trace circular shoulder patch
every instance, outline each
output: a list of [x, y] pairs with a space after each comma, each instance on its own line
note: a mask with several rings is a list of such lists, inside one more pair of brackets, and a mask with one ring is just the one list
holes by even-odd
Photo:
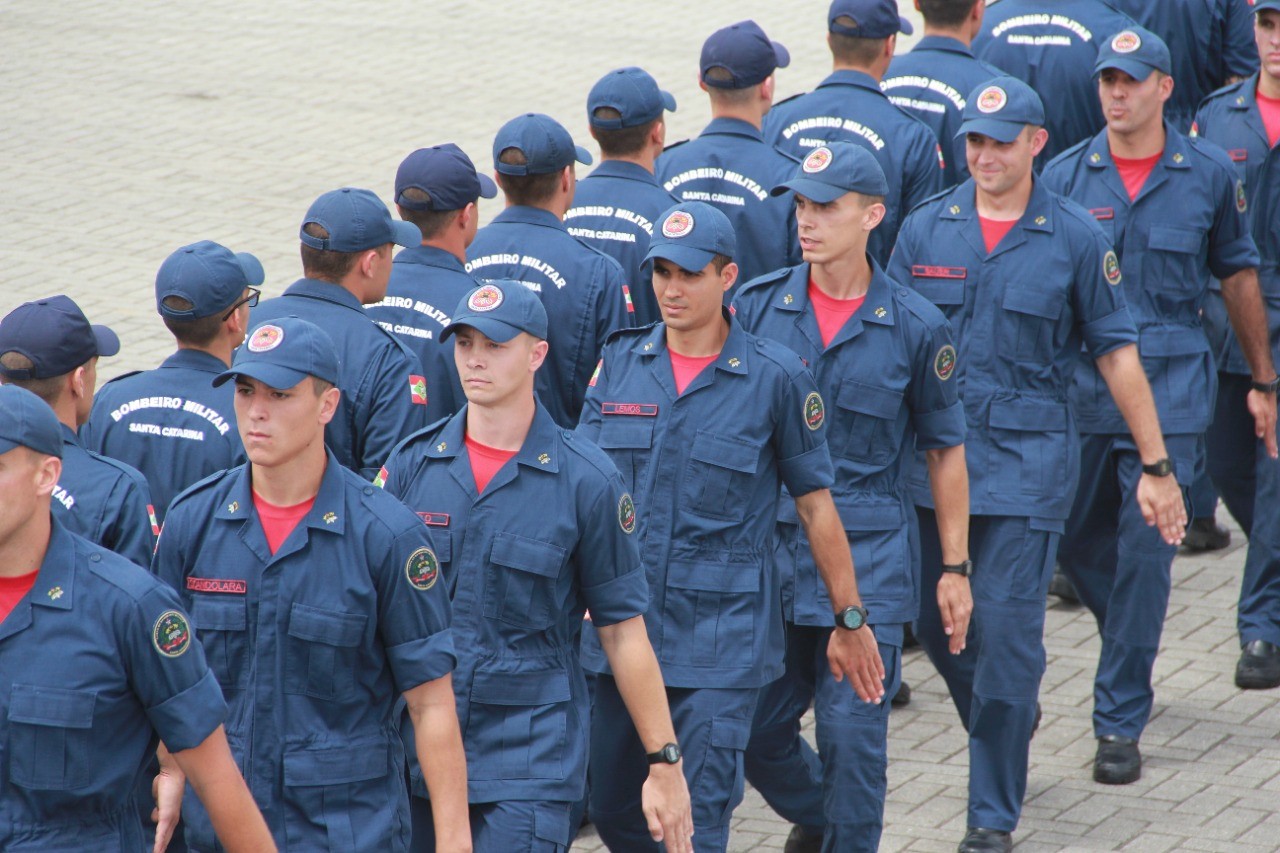
[[1236, 205], [1238, 212], [1243, 213], [1247, 210], [1247, 199], [1245, 187], [1242, 181], [1237, 180], [1236, 189]]
[[989, 86], [980, 93], [977, 102], [977, 106], [980, 112], [987, 114], [998, 112], [1007, 104], [1008, 98], [1007, 94], [1003, 88], [994, 85]]
[[247, 345], [250, 352], [264, 352], [272, 350], [279, 346], [284, 337], [284, 330], [278, 326], [269, 324], [260, 327], [253, 333]]
[[412, 553], [406, 563], [405, 572], [409, 583], [415, 588], [421, 590], [429, 590], [436, 582], [439, 575], [439, 564], [435, 554], [430, 548], [422, 547]]
[[1116, 253], [1110, 249], [1104, 257], [1104, 274], [1109, 284], [1113, 286], [1118, 285], [1122, 279], [1121, 268]]
[[618, 518], [620, 526], [624, 533], [631, 534], [634, 532], [636, 525], [636, 515], [635, 506], [632, 498], [628, 493], [624, 493], [619, 500], [618, 509]]
[[934, 368], [935, 373], [941, 381], [946, 381], [953, 375], [956, 364], [956, 351], [952, 345], [947, 344], [940, 349], [935, 357]]
[[467, 302], [468, 308], [477, 312], [485, 312], [493, 310], [500, 306], [505, 298], [503, 292], [494, 285], [484, 285], [472, 293]]
[[160, 615], [153, 627], [153, 645], [161, 655], [172, 658], [179, 657], [187, 651], [191, 644], [191, 632], [189, 622], [183, 614], [175, 610], [168, 610]]
[[662, 224], [662, 234], [668, 238], [680, 238], [685, 236], [693, 229], [694, 221], [692, 215], [685, 211], [673, 211]]
[[816, 173], [821, 172], [828, 168], [834, 156], [828, 147], [824, 146], [814, 150], [807, 156], [802, 165], [802, 168], [805, 173]]
[[825, 407], [820, 394], [815, 391], [808, 394], [804, 403], [804, 416], [806, 425], [811, 431], [815, 431], [821, 427], [825, 420]]
[[1114, 52], [1122, 54], [1132, 53], [1141, 47], [1142, 41], [1138, 34], [1130, 30], [1125, 30], [1114, 36], [1111, 42], [1111, 48]]

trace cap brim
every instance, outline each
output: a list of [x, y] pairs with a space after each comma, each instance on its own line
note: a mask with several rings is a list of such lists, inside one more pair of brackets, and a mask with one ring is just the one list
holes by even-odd
[[591, 165], [593, 162], [593, 157], [583, 146], [574, 145], [576, 161], [584, 165]]
[[677, 103], [675, 98], [670, 92], [660, 89], [659, 94], [665, 110], [669, 112], [674, 112], [677, 108]]
[[1100, 61], [1095, 65], [1094, 72], [1095, 76], [1107, 69], [1117, 69], [1124, 72], [1139, 82], [1145, 81], [1156, 68], [1138, 60], [1130, 58], [1113, 56], [1104, 61]]
[[670, 243], [665, 243], [651, 247], [644, 260], [645, 264], [657, 258], [661, 258], [673, 262], [683, 269], [692, 272], [699, 272], [712, 262], [716, 255], [712, 252], [688, 246], [683, 246]]
[[440, 340], [443, 341], [460, 328], [468, 326], [475, 329], [491, 340], [500, 343], [505, 343], [511, 340], [523, 331], [516, 327], [499, 320], [492, 318], [471, 316], [451, 323], [441, 332]]
[[1027, 122], [1019, 122], [1005, 121], [989, 118], [980, 118], [963, 122], [953, 138], [961, 138], [971, 133], [983, 135], [1002, 143], [1009, 143], [1014, 141], [1027, 125]]
[[0, 454], [6, 453], [19, 447], [26, 447], [22, 443], [10, 439], [0, 438]]
[[111, 329], [103, 325], [90, 325], [96, 341], [97, 356], [108, 357], [117, 355], [121, 347], [119, 338]]
[[420, 246], [422, 239], [421, 232], [415, 224], [401, 220], [392, 220], [392, 242], [397, 245], [408, 248]]
[[265, 271], [260, 261], [253, 255], [249, 253], [235, 253], [236, 258], [245, 276], [248, 286], [261, 286], [265, 280]]
[[493, 179], [486, 174], [477, 172], [476, 174], [480, 187], [480, 197], [487, 199], [495, 198], [498, 192], [497, 186]]
[[899, 16], [899, 32], [905, 35], [911, 35], [915, 32], [913, 26], [905, 17]]
[[276, 364], [265, 362], [247, 362], [227, 370], [215, 377], [212, 383], [214, 387], [218, 387], [238, 376], [242, 376], [255, 379], [277, 390], [286, 390], [295, 386], [311, 375], [302, 371]]
[[1253, 8], [1254, 14], [1264, 11], [1275, 11], [1280, 12], [1280, 0], [1259, 0]]
[[840, 187], [806, 178], [797, 178], [776, 186], [771, 191], [771, 196], [780, 196], [788, 192], [795, 192], [813, 201], [823, 204], [832, 202], [851, 191]]
[[788, 67], [791, 59], [789, 51], [780, 42], [772, 41], [771, 44], [775, 53], [776, 67], [781, 68]]

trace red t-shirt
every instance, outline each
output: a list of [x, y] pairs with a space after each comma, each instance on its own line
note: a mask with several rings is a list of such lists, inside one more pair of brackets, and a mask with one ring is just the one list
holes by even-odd
[[850, 299], [838, 299], [823, 292], [810, 277], [808, 285], [808, 295], [813, 308], [824, 347], [828, 346], [840, 330], [862, 305], [865, 299], [865, 295]]
[[262, 524], [270, 551], [274, 555], [293, 530], [312, 508], [315, 502], [315, 497], [296, 505], [283, 507], [272, 504], [264, 499], [255, 491], [253, 495], [254, 504]]
[[1160, 152], [1150, 157], [1133, 159], [1129, 158], [1123, 158], [1113, 155], [1113, 160], [1131, 201], [1136, 198], [1157, 163], [1164, 153]]
[[517, 452], [493, 448], [478, 442], [468, 436], [465, 440], [474, 480], [477, 488], [477, 493], [482, 493], [493, 477]]
[[38, 575], [39, 569], [30, 573], [12, 577], [0, 577], [0, 623], [6, 618], [25, 595], [31, 590]]
[[1261, 117], [1270, 144], [1273, 148], [1280, 139], [1280, 99], [1270, 98], [1257, 92], [1256, 97]]
[[678, 394], [682, 394], [687, 386], [709, 365], [719, 357], [719, 353], [708, 356], [696, 357], [684, 356], [669, 348], [668, 350], [671, 360], [674, 378]]
[[1012, 229], [1018, 220], [997, 220], [979, 216], [984, 242], [988, 253], [992, 252], [1000, 242]]

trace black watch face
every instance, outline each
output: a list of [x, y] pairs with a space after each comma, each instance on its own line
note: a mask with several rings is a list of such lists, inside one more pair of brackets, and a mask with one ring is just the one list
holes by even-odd
[[663, 758], [667, 763], [672, 764], [678, 763], [681, 757], [681, 753], [679, 747], [674, 744], [668, 744], [662, 748]]

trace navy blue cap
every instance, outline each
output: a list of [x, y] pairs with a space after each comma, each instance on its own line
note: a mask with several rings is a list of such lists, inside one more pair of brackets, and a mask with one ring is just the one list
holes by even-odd
[[454, 311], [451, 321], [441, 334], [442, 341], [462, 326], [468, 326], [476, 329], [492, 341], [504, 343], [524, 332], [544, 341], [548, 335], [548, 317], [539, 296], [522, 283], [512, 280], [501, 279], [487, 281], [463, 297]]
[[[458, 211], [480, 198], [492, 199], [497, 195], [497, 186], [488, 175], [478, 173], [472, 161], [455, 143], [444, 144], [419, 149], [408, 155], [398, 168], [395, 181], [395, 201], [403, 208], [419, 211]], [[429, 202], [414, 201], [403, 197], [404, 190], [412, 188], [422, 190], [430, 196]]]
[[287, 316], [264, 323], [253, 329], [244, 345], [238, 348], [231, 367], [216, 377], [212, 384], [216, 387], [238, 376], [256, 379], [277, 390], [292, 388], [308, 377], [316, 377], [335, 385], [339, 384], [341, 365], [336, 345], [331, 337], [319, 326], [295, 316]]
[[[602, 129], [617, 129], [638, 126], [658, 118], [664, 111], [676, 111], [676, 102], [673, 94], [660, 89], [652, 76], [639, 67], [626, 67], [609, 72], [592, 87], [587, 99], [587, 112], [590, 125]], [[621, 118], [609, 119], [595, 117], [595, 111], [600, 108], [612, 108], [621, 114]]]
[[[261, 286], [265, 279], [264, 270], [259, 260], [250, 253], [236, 253], [215, 242], [204, 240], [175, 250], [160, 266], [155, 283], [157, 310], [162, 316], [180, 319], [198, 319], [223, 312], [243, 296], [245, 288]], [[180, 297], [191, 303], [192, 309], [176, 310], [165, 305], [163, 300], [172, 296]]]
[[[914, 31], [909, 21], [899, 15], [896, 0], [833, 0], [828, 13], [829, 31], [841, 35], [871, 39], [883, 39], [900, 32], [910, 36]], [[836, 23], [839, 17], [847, 17], [853, 20], [853, 25]]]
[[691, 272], [701, 271], [719, 254], [733, 259], [736, 255], [736, 237], [733, 227], [724, 213], [717, 208], [704, 202], [683, 202], [669, 209], [660, 218], [661, 226], [652, 236], [645, 263], [657, 258], [666, 259]]
[[1013, 142], [1027, 125], [1042, 127], [1046, 121], [1043, 104], [1037, 93], [1023, 81], [1010, 76], [1001, 76], [979, 85], [969, 94], [962, 116], [962, 122], [955, 136], [959, 137], [971, 133], [983, 135], [1004, 143]]
[[[364, 251], [391, 243], [406, 247], [415, 247], [421, 245], [421, 234], [417, 226], [411, 223], [393, 219], [385, 204], [371, 190], [346, 187], [323, 194], [309, 208], [300, 229], [300, 239], [304, 244], [320, 250], [348, 253]], [[319, 238], [306, 234], [305, 227], [312, 222], [322, 226], [329, 232], [328, 238]]]
[[1265, 10], [1276, 11], [1280, 11], [1280, 0], [1249, 0], [1249, 4], [1255, 14]]
[[[701, 79], [707, 86], [731, 89], [741, 89], [756, 85], [769, 78], [777, 68], [789, 66], [790, 54], [783, 45], [769, 39], [759, 25], [750, 19], [718, 30], [708, 37], [702, 48], [700, 60]], [[732, 76], [730, 81], [707, 79], [707, 72], [713, 68], [724, 68]]]
[[15, 385], [0, 385], [0, 453], [6, 453], [18, 447], [25, 447], [44, 455], [62, 457], [63, 438], [61, 425], [51, 407], [34, 393]]
[[1118, 32], [1101, 45], [1094, 68], [1095, 75], [1108, 67], [1122, 71], [1139, 81], [1146, 80], [1154, 69], [1167, 74], [1172, 74], [1172, 59], [1166, 43], [1157, 35], [1141, 27], [1136, 26]]
[[115, 356], [120, 350], [120, 338], [109, 328], [102, 325], [92, 325], [77, 304], [65, 295], [58, 295], [20, 305], [0, 321], [0, 354], [15, 352], [27, 357], [34, 365], [29, 369], [10, 369], [0, 366], [0, 374], [10, 379], [37, 379], [62, 376], [83, 365], [95, 356]]
[[876, 197], [888, 195], [888, 185], [883, 169], [868, 150], [853, 142], [829, 142], [809, 153], [792, 179], [772, 189], [771, 194], [777, 196], [793, 191], [818, 203], [829, 203], [851, 191]]
[[[546, 174], [559, 171], [576, 161], [589, 166], [593, 161], [590, 152], [574, 143], [568, 131], [558, 122], [545, 114], [527, 113], [509, 121], [500, 128], [493, 143], [493, 158], [496, 171], [503, 174], [516, 176]], [[522, 165], [500, 163], [501, 152], [509, 148], [519, 149], [525, 156], [527, 162]]]

